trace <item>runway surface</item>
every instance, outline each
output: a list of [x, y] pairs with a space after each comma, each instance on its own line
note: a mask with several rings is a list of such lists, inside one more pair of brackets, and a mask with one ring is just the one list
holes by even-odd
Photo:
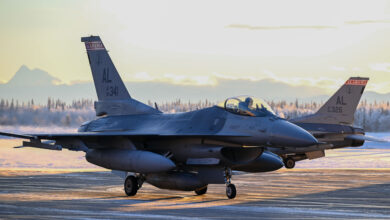
[[143, 186], [135, 197], [126, 197], [123, 191], [122, 179], [107, 172], [87, 172], [80, 170], [45, 170], [1, 169], [0, 174], [0, 219], [50, 219], [54, 218], [69, 219], [119, 219], [123, 218], [144, 219], [277, 219], [285, 218], [292, 219], [390, 219], [390, 169], [310, 169], [282, 170], [270, 173], [237, 175], [233, 177], [233, 182], [237, 187], [238, 196], [231, 201], [226, 198], [224, 185], [210, 185], [207, 194], [202, 196], [197, 196], [192, 192], [161, 190], [147, 184]]

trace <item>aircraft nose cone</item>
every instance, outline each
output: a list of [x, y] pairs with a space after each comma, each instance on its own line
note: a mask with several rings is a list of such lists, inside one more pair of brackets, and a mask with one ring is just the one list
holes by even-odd
[[304, 147], [312, 145], [318, 144], [318, 140], [308, 132], [302, 128], [296, 125], [284, 120], [276, 120], [273, 124], [270, 130], [270, 143], [273, 145], [285, 146], [298, 147]]

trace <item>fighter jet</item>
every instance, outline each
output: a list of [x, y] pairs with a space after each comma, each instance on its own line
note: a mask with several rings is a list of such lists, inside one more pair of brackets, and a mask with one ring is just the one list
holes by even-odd
[[289, 121], [310, 132], [321, 144], [314, 145], [304, 148], [284, 147], [286, 148], [267, 148], [272, 152], [277, 154], [282, 157], [286, 168], [290, 169], [295, 166], [295, 162], [307, 159], [314, 159], [326, 156], [325, 155], [325, 150], [349, 147], [358, 147], [363, 145], [365, 141], [371, 141], [384, 142], [384, 140], [377, 139], [372, 137], [366, 136], [363, 129], [353, 125], [354, 119], [354, 114], [369, 78], [355, 77], [351, 77], [341, 87], [316, 113], [306, 116], [293, 119]]
[[123, 174], [125, 178], [124, 187], [125, 193], [129, 196], [134, 196], [145, 182], [164, 189], [192, 191], [199, 195], [206, 193], [208, 184], [226, 184], [226, 196], [231, 199], [237, 195], [235, 185], [231, 183], [232, 170], [251, 172], [263, 172], [276, 170], [283, 167], [283, 162], [277, 155], [264, 151], [265, 146], [277, 148], [281, 146], [293, 147], [297, 149], [318, 144], [317, 140], [309, 132], [294, 124], [276, 116], [270, 107], [264, 101], [250, 97], [237, 97], [229, 98], [219, 105], [195, 111], [173, 114], [164, 113], [131, 97], [99, 36], [81, 37], [85, 45], [97, 95], [98, 101], [94, 103], [97, 118], [82, 124], [76, 133], [46, 134], [22, 134], [0, 133], [2, 135], [26, 139], [21, 147], [33, 147], [54, 150], [66, 149], [85, 152], [87, 161], [91, 163]]

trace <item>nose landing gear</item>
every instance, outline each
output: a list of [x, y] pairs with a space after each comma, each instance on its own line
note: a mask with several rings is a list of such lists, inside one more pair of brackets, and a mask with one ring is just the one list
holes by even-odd
[[232, 199], [236, 197], [236, 189], [235, 185], [231, 183], [231, 181], [232, 173], [230, 168], [225, 168], [225, 178], [226, 190], [226, 194], [229, 199]]
[[228, 184], [226, 187], [226, 194], [229, 199], [232, 199], [236, 197], [236, 188], [234, 184]]

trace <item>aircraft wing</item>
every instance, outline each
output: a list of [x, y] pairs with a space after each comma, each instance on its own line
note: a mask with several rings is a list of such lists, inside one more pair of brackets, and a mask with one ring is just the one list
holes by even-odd
[[24, 139], [42, 139], [53, 140], [61, 138], [68, 138], [75, 137], [73, 138], [90, 137], [105, 137], [126, 136], [157, 136], [157, 134], [151, 133], [146, 133], [138, 134], [140, 133], [120, 132], [96, 132], [64, 133], [54, 133], [26, 134], [18, 134], [12, 133], [0, 132], [0, 136], [5, 136]]
[[0, 136], [5, 136], [17, 138], [26, 139], [32, 139], [35, 137], [28, 135], [16, 134], [12, 133], [0, 132]]
[[388, 141], [383, 139], [379, 139], [374, 137], [364, 135], [352, 134], [354, 135], [349, 135], [344, 138], [346, 139], [362, 141], [381, 142], [390, 142]]
[[100, 137], [116, 137], [120, 136], [129, 137], [149, 137], [147, 136], [166, 137], [174, 136], [181, 137], [239, 137], [249, 137], [249, 135], [240, 133], [218, 133], [214, 134], [206, 133], [161, 133], [145, 132], [113, 131], [108, 132], [89, 132], [67, 133], [63, 133], [41, 134], [16, 134], [12, 133], [0, 132], [0, 136], [7, 136], [16, 138], [27, 139], [39, 139], [54, 140], [62, 138], [73, 138], [71, 137], [77, 138]]
[[[29, 141], [23, 141], [23, 145], [15, 147], [16, 148], [30, 147], [53, 150], [62, 150], [62, 148], [66, 148], [70, 150], [81, 151], [86, 151], [90, 148], [102, 148], [98, 146], [86, 146], [84, 142], [92, 139], [99, 138], [99, 140], [106, 138], [121, 137], [206, 137], [210, 138], [223, 137], [247, 137], [248, 135], [236, 133], [219, 133], [215, 134], [199, 133], [157, 133], [153, 133], [121, 131], [111, 131], [109, 132], [89, 132], [67, 133], [45, 134], [16, 134], [12, 133], [0, 132], [0, 136], [5, 136], [23, 139], [29, 139]], [[47, 141], [41, 141], [43, 140], [49, 140]]]

